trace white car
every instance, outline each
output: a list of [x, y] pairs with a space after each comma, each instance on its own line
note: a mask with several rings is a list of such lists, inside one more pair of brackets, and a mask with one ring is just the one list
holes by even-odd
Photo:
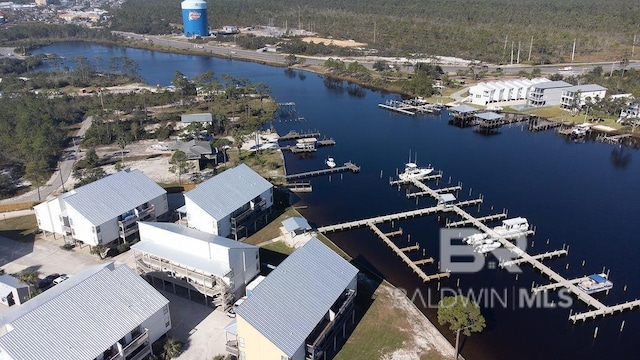
[[68, 276], [66, 275], [61, 275], [53, 280], [53, 282], [55, 285], [59, 284], [64, 281], [68, 279]]

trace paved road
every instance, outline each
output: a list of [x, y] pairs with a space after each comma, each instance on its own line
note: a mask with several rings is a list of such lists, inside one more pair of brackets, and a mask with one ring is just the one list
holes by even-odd
[[[75, 162], [79, 159], [81, 155], [79, 147], [79, 142], [91, 124], [91, 118], [87, 117], [82, 123], [73, 141], [73, 145], [63, 150], [63, 156], [59, 163], [58, 169], [52, 175], [45, 185], [41, 186], [39, 190], [39, 195], [37, 188], [19, 196], [8, 199], [1, 200], [0, 204], [9, 204], [27, 202], [37, 202], [45, 199], [54, 192], [63, 187], [63, 183], [67, 181], [72, 173]], [[66, 188], [64, 190], [70, 190]]]

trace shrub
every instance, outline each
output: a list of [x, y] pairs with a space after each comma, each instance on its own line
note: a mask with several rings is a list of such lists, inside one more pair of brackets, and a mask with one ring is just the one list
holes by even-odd
[[73, 249], [74, 247], [74, 245], [69, 243], [66, 243], [62, 245], [61, 244], [60, 249], [61, 249], [69, 251]]
[[128, 243], [124, 243], [117, 246], [117, 249], [119, 253], [123, 253], [129, 250], [130, 248], [130, 244]]

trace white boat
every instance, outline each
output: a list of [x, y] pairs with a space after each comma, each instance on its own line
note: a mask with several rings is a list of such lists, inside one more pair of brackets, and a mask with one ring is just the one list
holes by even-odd
[[404, 172], [399, 174], [399, 179], [404, 180], [415, 179], [420, 180], [425, 178], [435, 170], [430, 166], [425, 168], [419, 167], [416, 163], [410, 162], [405, 164]]
[[599, 274], [595, 274], [588, 276], [588, 278], [578, 283], [576, 286], [580, 289], [588, 294], [591, 294], [597, 292], [609, 290], [613, 287], [613, 283], [607, 279], [607, 275], [603, 273]]
[[336, 165], [334, 158], [330, 157], [329, 156], [325, 162], [326, 164], [329, 168], [334, 168]]
[[580, 137], [585, 136], [590, 129], [590, 126], [587, 124], [579, 124], [574, 127], [571, 132], [571, 135], [575, 137]]
[[474, 247], [474, 251], [478, 253], [486, 253], [494, 250], [500, 247], [501, 243], [494, 241], [490, 241], [492, 242], [486, 242]]
[[463, 240], [466, 244], [471, 245], [473, 246], [478, 245], [485, 241], [488, 237], [488, 234], [482, 233], [477, 233], [463, 238]]
[[529, 230], [529, 225], [527, 219], [522, 217], [515, 217], [517, 218], [507, 219], [502, 221], [502, 225], [494, 227], [493, 230], [500, 235], [506, 237], [510, 236], [519, 235]]

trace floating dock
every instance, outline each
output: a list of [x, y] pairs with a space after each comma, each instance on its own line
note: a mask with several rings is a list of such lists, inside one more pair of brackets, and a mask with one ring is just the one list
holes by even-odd
[[338, 167], [330, 168], [301, 173], [295, 174], [286, 175], [285, 177], [287, 181], [292, 180], [305, 178], [326, 175], [343, 172], [350, 171], [354, 173], [360, 173], [360, 167], [353, 163], [349, 161], [343, 164], [345, 165]]

